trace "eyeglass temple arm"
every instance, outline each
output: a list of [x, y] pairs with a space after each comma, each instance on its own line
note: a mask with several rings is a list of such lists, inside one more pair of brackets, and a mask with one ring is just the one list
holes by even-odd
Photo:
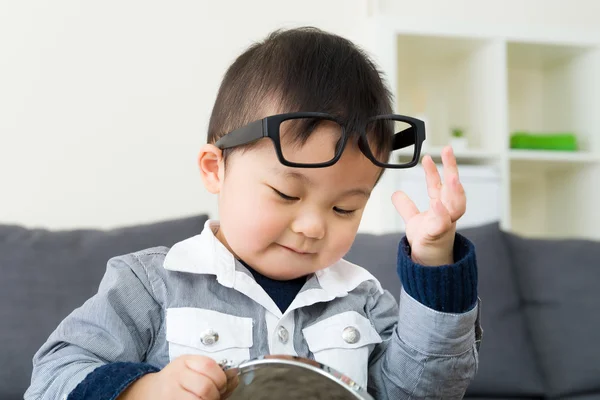
[[215, 146], [222, 149], [229, 148], [246, 144], [253, 142], [266, 136], [266, 131], [263, 127], [263, 120], [261, 119], [248, 124], [225, 135], [218, 140], [215, 144]]
[[416, 135], [414, 131], [417, 128], [413, 127], [408, 128], [395, 134], [392, 145], [392, 148], [395, 150], [401, 149], [416, 144]]

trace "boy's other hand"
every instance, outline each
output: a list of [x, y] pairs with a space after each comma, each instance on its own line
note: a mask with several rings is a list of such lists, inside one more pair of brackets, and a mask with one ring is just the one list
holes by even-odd
[[392, 194], [392, 201], [395, 207], [405, 222], [407, 239], [411, 248], [411, 257], [414, 262], [426, 266], [440, 266], [454, 263], [453, 254], [454, 241], [456, 230], [456, 222], [466, 211], [466, 198], [463, 186], [460, 182], [456, 159], [450, 146], [443, 148], [442, 155], [444, 182], [442, 180], [435, 164], [429, 155], [423, 157], [422, 164], [425, 171], [428, 194], [430, 200], [429, 209], [424, 211], [420, 212], [414, 203], [405, 193], [399, 191]]
[[119, 396], [118, 400], [156, 399], [167, 400], [216, 400], [221, 399], [221, 394], [227, 390], [227, 379], [223, 370], [213, 359], [202, 356], [186, 355], [175, 359], [159, 372], [148, 374], [136, 381]]

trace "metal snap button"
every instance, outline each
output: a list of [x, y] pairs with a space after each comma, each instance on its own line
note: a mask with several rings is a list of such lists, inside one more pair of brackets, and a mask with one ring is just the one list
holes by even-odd
[[209, 329], [202, 334], [201, 341], [203, 345], [209, 346], [215, 344], [219, 339], [219, 334], [215, 331], [211, 329]]
[[342, 335], [343, 340], [349, 344], [353, 344], [357, 343], [360, 339], [360, 332], [354, 327], [350, 326], [348, 327], [347, 327], [343, 330]]
[[286, 328], [282, 326], [281, 325], [278, 329], [278, 335], [280, 342], [284, 344], [288, 342], [289, 338], [289, 334]]

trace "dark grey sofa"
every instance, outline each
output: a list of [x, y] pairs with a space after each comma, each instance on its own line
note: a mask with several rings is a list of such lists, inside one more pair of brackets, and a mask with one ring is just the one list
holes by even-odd
[[[502, 399], [553, 398], [588, 400], [600, 398], [600, 243], [577, 240], [556, 241], [525, 239], [501, 231], [496, 223], [461, 231], [475, 243], [479, 265], [479, 289], [482, 300], [482, 320], [484, 331], [478, 375], [466, 395], [470, 398]], [[158, 245], [169, 245], [200, 232], [206, 216], [188, 218], [108, 231], [86, 230], [54, 232], [43, 230], [30, 230], [15, 226], [0, 226], [0, 400], [21, 399], [29, 382], [32, 356], [61, 319], [95, 293], [107, 261], [112, 256]], [[346, 258], [370, 269], [394, 295], [398, 296], [400, 285], [394, 269], [399, 233], [379, 236], [360, 234]]]

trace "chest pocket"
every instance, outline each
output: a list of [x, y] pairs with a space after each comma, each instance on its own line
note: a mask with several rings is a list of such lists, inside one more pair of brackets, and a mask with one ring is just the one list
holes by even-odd
[[180, 356], [189, 354], [207, 356], [218, 362], [231, 361], [237, 363], [249, 359], [251, 348], [253, 344], [252, 328], [254, 323], [251, 318], [238, 317], [210, 310], [195, 308], [168, 308], [166, 315], [166, 337], [169, 347], [169, 357], [171, 361]]
[[310, 351], [314, 354], [315, 360], [332, 368], [346, 375], [358, 384], [366, 388], [368, 377], [368, 360], [371, 348], [376, 344], [383, 341], [368, 319], [354, 311], [347, 311], [333, 316], [318, 322], [302, 330]]

